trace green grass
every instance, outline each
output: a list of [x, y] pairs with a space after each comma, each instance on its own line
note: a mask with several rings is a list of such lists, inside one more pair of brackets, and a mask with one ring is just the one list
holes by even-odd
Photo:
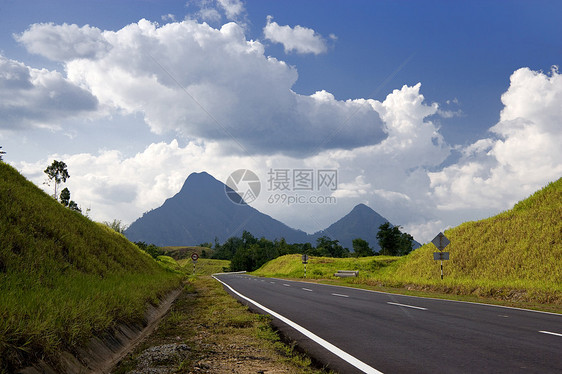
[[[309, 260], [307, 266], [307, 279], [316, 279], [335, 278], [333, 275], [339, 270], [359, 270], [359, 278], [367, 277], [386, 268], [391, 264], [397, 261], [400, 257], [386, 256], [378, 256], [358, 258], [339, 258], [317, 257], [309, 256]], [[301, 255], [285, 255], [267, 263], [253, 274], [264, 275], [275, 277], [280, 277], [284, 276], [294, 278], [302, 278], [304, 275], [304, 266], [301, 261]]]
[[[195, 266], [195, 275], [211, 275], [217, 273], [223, 272], [230, 267], [230, 261], [228, 260], [207, 259], [199, 258]], [[177, 261], [187, 274], [193, 274], [193, 263], [191, 259], [183, 259]]]
[[85, 342], [94, 335], [105, 331], [121, 322], [136, 322], [142, 320], [147, 303], [156, 304], [161, 296], [179, 285], [182, 275], [170, 268], [170, 262], [155, 261], [120, 234], [64, 207], [22, 176], [16, 170], [4, 163], [0, 163], [0, 372], [12, 372], [36, 359], [43, 358], [56, 362], [61, 350], [70, 349]]
[[[311, 258], [308, 266], [307, 277], [314, 279], [330, 279], [337, 270], [360, 270], [359, 277], [346, 279], [346, 283], [409, 288], [461, 295], [471, 295], [502, 300], [528, 302], [551, 305], [558, 309], [562, 308], [562, 178], [518, 203], [512, 209], [487, 219], [464, 223], [445, 232], [451, 243], [446, 249], [450, 254], [450, 260], [444, 262], [444, 280], [440, 280], [440, 261], [433, 261], [433, 252], [438, 250], [431, 244], [427, 244], [400, 259], [379, 256], [355, 259]], [[279, 258], [266, 264], [255, 272], [257, 275], [299, 278], [303, 277], [303, 267], [297, 254]]]

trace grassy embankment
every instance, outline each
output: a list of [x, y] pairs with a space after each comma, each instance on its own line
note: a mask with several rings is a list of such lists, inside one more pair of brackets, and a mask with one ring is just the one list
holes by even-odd
[[[126, 373], [141, 367], [147, 349], [172, 344], [187, 344], [190, 348], [187, 355], [173, 354], [169, 356], [158, 355], [158, 360], [149, 366], [150, 371], [166, 368], [169, 372], [180, 373], [206, 372], [211, 373], [228, 373], [232, 372], [247, 373], [272, 372], [277, 373], [327, 373], [327, 371], [315, 368], [310, 359], [296, 350], [294, 345], [284, 343], [273, 328], [269, 317], [250, 312], [247, 307], [238, 302], [225, 291], [220, 283], [209, 276], [229, 267], [229, 260], [199, 259], [196, 266], [196, 275], [189, 278], [189, 282], [155, 332], [122, 361], [114, 371], [115, 374]], [[178, 260], [188, 274], [192, 273], [193, 265], [190, 259]]]
[[[444, 262], [445, 280], [440, 280], [440, 261], [434, 261], [432, 253], [438, 250], [430, 243], [401, 258], [383, 257], [374, 257], [355, 259], [312, 258], [308, 266], [308, 277], [315, 279], [336, 278], [332, 275], [338, 270], [360, 270], [359, 277], [341, 280], [346, 283], [388, 287], [405, 287], [413, 289], [502, 300], [550, 305], [549, 309], [562, 311], [562, 178], [517, 204], [512, 209], [487, 219], [464, 223], [445, 232], [451, 243], [446, 249], [450, 254], [450, 260]], [[284, 256], [265, 265], [254, 273], [264, 276], [302, 278], [303, 266], [300, 262], [300, 256]]]
[[120, 322], [137, 322], [143, 319], [147, 303], [156, 304], [163, 295], [180, 284], [181, 275], [168, 268], [164, 262], [159, 263], [143, 252], [121, 235], [103, 225], [93, 222], [79, 213], [67, 209], [22, 176], [12, 167], [0, 161], [0, 372], [10, 372], [37, 359], [56, 362], [58, 354], [63, 350], [70, 350], [86, 341], [95, 334], [106, 331]]

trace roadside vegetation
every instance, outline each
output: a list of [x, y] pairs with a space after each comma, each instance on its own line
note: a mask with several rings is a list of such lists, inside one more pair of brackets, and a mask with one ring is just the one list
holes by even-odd
[[24, 178], [11, 166], [0, 162], [0, 372], [13, 372], [39, 358], [55, 363], [60, 353], [82, 344], [95, 334], [100, 334], [122, 322], [141, 322], [148, 303], [157, 304], [162, 296], [179, 285], [183, 275], [174, 269], [165, 261], [156, 261], [120, 234], [102, 224], [93, 222], [78, 212], [68, 208]]
[[[398, 257], [377, 256], [354, 259], [310, 258], [306, 277], [313, 279], [336, 279], [333, 274], [338, 270], [359, 270], [359, 277], [341, 280], [346, 283], [386, 287], [404, 287], [411, 290], [431, 291], [459, 295], [469, 295], [506, 301], [541, 304], [562, 311], [562, 178], [517, 204], [512, 209], [490, 218], [478, 221], [464, 223], [445, 232], [451, 243], [445, 250], [450, 252], [450, 260], [444, 262], [444, 279], [440, 280], [440, 261], [433, 261], [433, 252], [438, 251], [430, 242], [406, 256]], [[303, 265], [298, 254], [281, 257], [266, 264], [254, 273], [264, 276], [303, 278]]]
[[231, 260], [230, 271], [255, 271], [269, 261], [288, 254], [305, 254], [311, 256], [316, 256], [336, 258], [363, 257], [377, 255], [399, 256], [411, 252], [414, 244], [413, 237], [406, 233], [402, 233], [398, 227], [387, 222], [379, 226], [377, 236], [381, 250], [376, 254], [366, 241], [358, 237], [353, 240], [353, 252], [341, 245], [338, 240], [333, 240], [326, 236], [318, 237], [315, 247], [310, 243], [297, 243], [289, 244], [283, 239], [271, 241], [263, 237], [258, 239], [249, 232], [244, 230], [241, 237], [231, 237], [223, 244], [215, 243], [213, 250], [212, 258]]
[[[270, 317], [253, 313], [245, 306], [238, 302], [225, 291], [219, 282], [211, 278], [211, 274], [216, 273], [229, 266], [228, 260], [199, 259], [196, 264], [196, 276], [191, 276], [183, 291], [155, 332], [143, 342], [114, 369], [113, 374], [127, 373], [134, 370], [148, 372], [193, 373], [197, 372], [212, 373], [291, 373], [295, 374], [308, 373], [327, 373], [327, 371], [317, 368], [309, 357], [299, 352], [294, 344], [283, 341], [280, 336], [272, 327]], [[179, 260], [187, 274], [192, 274], [193, 264], [190, 259]]]

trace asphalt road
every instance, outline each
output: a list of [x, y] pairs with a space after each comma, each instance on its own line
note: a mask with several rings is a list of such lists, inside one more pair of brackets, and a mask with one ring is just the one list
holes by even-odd
[[220, 274], [214, 276], [236, 297], [256, 311], [272, 315], [277, 326], [316, 359], [339, 373], [541, 373], [562, 373], [562, 315], [488, 305], [423, 298], [309, 283], [257, 277], [241, 274]]

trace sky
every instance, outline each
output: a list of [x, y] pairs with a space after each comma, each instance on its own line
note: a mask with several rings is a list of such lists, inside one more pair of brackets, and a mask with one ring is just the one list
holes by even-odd
[[326, 227], [349, 212], [355, 205], [363, 202], [422, 242], [430, 241], [438, 232], [466, 221], [486, 218], [505, 210], [562, 175], [562, 78], [558, 70], [562, 60], [562, 3], [555, 1], [340, 1], [194, 0], [54, 1], [0, 0], [0, 142], [6, 161], [47, 192], [52, 193], [43, 171], [54, 159], [66, 162], [70, 176], [66, 183], [72, 197], [93, 220], [130, 223], [177, 193], [190, 173], [205, 171], [224, 183], [238, 169], [248, 170], [261, 182], [258, 197], [255, 180], [231, 179], [243, 194], [251, 190], [250, 205], [293, 227], [311, 233]]

